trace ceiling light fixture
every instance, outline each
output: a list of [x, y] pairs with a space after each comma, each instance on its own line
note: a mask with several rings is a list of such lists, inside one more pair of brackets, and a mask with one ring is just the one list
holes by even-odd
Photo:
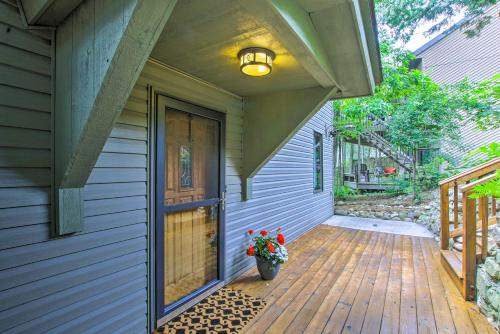
[[275, 53], [270, 50], [264, 48], [258, 47], [251, 47], [243, 49], [238, 53], [238, 57], [240, 60], [240, 70], [245, 74], [251, 76], [263, 76], [271, 73], [273, 60], [275, 59]]

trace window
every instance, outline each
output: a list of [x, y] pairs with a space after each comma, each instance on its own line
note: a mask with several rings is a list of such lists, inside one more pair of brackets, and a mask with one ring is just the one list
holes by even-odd
[[322, 134], [315, 131], [313, 135], [314, 143], [314, 171], [313, 169], [314, 175], [313, 174], [314, 181], [314, 191], [319, 192], [323, 191], [323, 145]]

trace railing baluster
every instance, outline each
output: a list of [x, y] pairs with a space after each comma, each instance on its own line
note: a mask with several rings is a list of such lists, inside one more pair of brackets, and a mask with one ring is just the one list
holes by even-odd
[[449, 210], [449, 183], [441, 185], [440, 189], [441, 207], [440, 211], [441, 215], [441, 249], [446, 250], [449, 248], [449, 215], [450, 217]]

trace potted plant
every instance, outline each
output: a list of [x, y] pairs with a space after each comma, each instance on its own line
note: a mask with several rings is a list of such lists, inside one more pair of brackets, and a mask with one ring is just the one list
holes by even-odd
[[254, 236], [254, 231], [250, 229], [247, 233], [252, 238], [246, 252], [248, 256], [255, 256], [258, 270], [262, 279], [267, 280], [271, 280], [275, 278], [279, 271], [280, 265], [288, 260], [288, 254], [284, 245], [285, 243], [285, 237], [281, 232], [281, 228], [277, 228], [279, 229], [272, 235], [265, 230], [260, 231], [259, 235]]

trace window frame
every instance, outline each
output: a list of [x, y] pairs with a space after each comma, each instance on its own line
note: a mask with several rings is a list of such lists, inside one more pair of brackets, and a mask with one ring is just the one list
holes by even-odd
[[[313, 189], [314, 193], [319, 193], [324, 191], [324, 151], [323, 138], [323, 134], [317, 131], [313, 131]], [[319, 171], [320, 175], [320, 186], [321, 187], [317, 188], [316, 182], [318, 171], [317, 167], [316, 154], [316, 150], [319, 143], [320, 151], [320, 167]]]

